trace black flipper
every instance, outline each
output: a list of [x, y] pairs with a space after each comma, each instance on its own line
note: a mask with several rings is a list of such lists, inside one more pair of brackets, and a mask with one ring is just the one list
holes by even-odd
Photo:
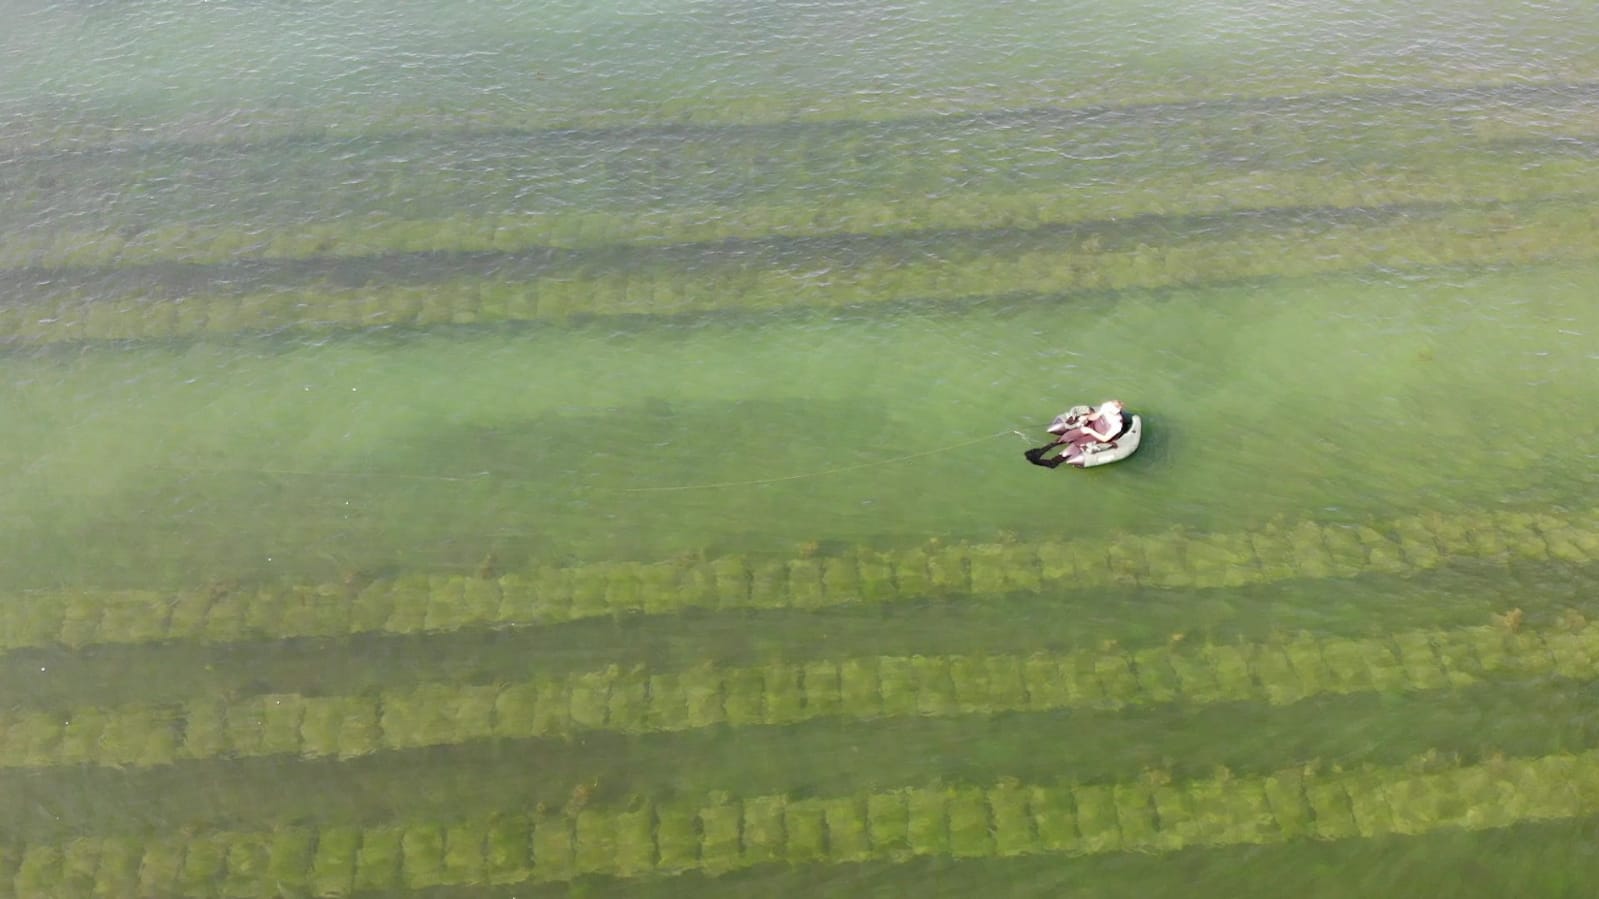
[[1066, 453], [1051, 459], [1045, 459], [1044, 455], [1053, 449], [1059, 448], [1059, 444], [1050, 444], [1045, 446], [1026, 450], [1023, 454], [1030, 463], [1052, 469], [1066, 462]]

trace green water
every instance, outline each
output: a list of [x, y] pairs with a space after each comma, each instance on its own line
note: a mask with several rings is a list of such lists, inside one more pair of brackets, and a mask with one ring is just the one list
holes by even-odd
[[[1582, 504], [1595, 427], [1580, 414], [1591, 392], [1593, 309], [1584, 299], [1592, 268], [1516, 273], [1437, 273], [1421, 284], [1380, 276], [992, 304], [973, 308], [602, 326], [123, 347], [92, 354], [56, 348], [7, 359], [9, 419], [26, 424], [5, 446], [7, 470], [27, 472], [11, 496], [30, 520], [11, 534], [44, 570], [18, 586], [44, 585], [68, 572], [107, 585], [170, 585], [202, 573], [332, 580], [344, 569], [405, 564], [473, 566], [481, 558], [659, 559], [690, 551], [788, 553], [807, 541], [896, 545], [941, 536], [990, 540], [998, 534], [1098, 535], [1110, 530], [1241, 529], [1272, 519], [1358, 520], [1428, 509], [1459, 514], [1495, 504]], [[1017, 461], [1024, 444], [1010, 429], [1038, 430], [1063, 397], [1123, 395], [1150, 417], [1149, 443], [1130, 465], [1052, 481]], [[1537, 416], [1535, 441], [1491, 427], [1497, 412]]]
[[[1595, 613], [1599, 219], [1593, 215], [1599, 16], [1563, 3], [945, 3], [281, 4], [0, 2], [0, 419], [0, 892], [8, 895], [939, 896], [1384, 895], [1578, 896], [1593, 878]], [[1144, 446], [1128, 461], [1092, 471], [1034, 469], [1020, 454], [1064, 406], [1114, 396], [1145, 416]], [[883, 802], [937, 807], [897, 837]], [[1303, 776], [1307, 825], [1274, 784]], [[1071, 841], [1050, 836], [1059, 796], [1074, 815]], [[504, 698], [555, 682], [535, 713]], [[1077, 582], [1049, 573], [1061, 551], [1077, 554]], [[1354, 676], [1338, 652], [1367, 652]]]

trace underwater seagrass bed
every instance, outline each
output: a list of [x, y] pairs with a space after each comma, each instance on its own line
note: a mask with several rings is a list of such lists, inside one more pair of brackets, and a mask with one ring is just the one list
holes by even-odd
[[[238, 4], [18, 1], [0, 44], [0, 649], [0, 895], [24, 897], [515, 896], [1280, 896], [1572, 896], [1599, 877], [1599, 723], [1589, 693], [1599, 670], [1599, 431], [1590, 415], [1598, 398], [1599, 13], [1567, 4], [1399, 2], [817, 3]], [[1128, 461], [1090, 472], [1035, 470], [1020, 452], [1061, 407], [1112, 395], [1146, 417], [1145, 445]]]

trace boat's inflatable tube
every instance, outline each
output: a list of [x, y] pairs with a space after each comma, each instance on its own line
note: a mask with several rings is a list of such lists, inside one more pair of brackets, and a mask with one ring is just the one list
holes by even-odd
[[1122, 428], [1111, 440], [1102, 442], [1096, 440], [1082, 426], [1093, 410], [1087, 406], [1075, 406], [1054, 419], [1047, 431], [1057, 438], [1050, 444], [1027, 450], [1023, 455], [1033, 464], [1052, 469], [1066, 463], [1079, 468], [1096, 467], [1125, 459], [1137, 451], [1141, 441], [1142, 419], [1139, 415], [1123, 410], [1124, 421]]
[[1119, 435], [1108, 443], [1097, 443], [1085, 445], [1079, 458], [1067, 463], [1080, 468], [1094, 467], [1123, 460], [1138, 450], [1141, 438], [1141, 416], [1131, 413], [1124, 413], [1130, 417], [1130, 425]]

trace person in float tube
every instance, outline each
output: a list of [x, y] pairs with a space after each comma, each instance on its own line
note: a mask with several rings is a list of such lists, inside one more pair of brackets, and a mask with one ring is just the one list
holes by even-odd
[[[1092, 442], [1109, 443], [1125, 430], [1127, 418], [1124, 414], [1124, 404], [1118, 400], [1112, 399], [1104, 402], [1077, 427], [1085, 438], [1090, 438]], [[1064, 442], [1065, 434], [1056, 442]], [[1072, 440], [1073, 444], [1087, 441]]]
[[[1109, 443], [1125, 431], [1130, 420], [1124, 413], [1124, 404], [1112, 398], [1091, 411], [1087, 406], [1076, 406], [1056, 418], [1047, 431], [1057, 435], [1055, 441], [1043, 447], [1027, 450], [1024, 455], [1031, 463], [1052, 469], [1063, 463], [1078, 463], [1087, 455], [1088, 448], [1099, 443]], [[1067, 446], [1065, 450], [1053, 458], [1045, 458], [1048, 453], [1063, 445]]]

